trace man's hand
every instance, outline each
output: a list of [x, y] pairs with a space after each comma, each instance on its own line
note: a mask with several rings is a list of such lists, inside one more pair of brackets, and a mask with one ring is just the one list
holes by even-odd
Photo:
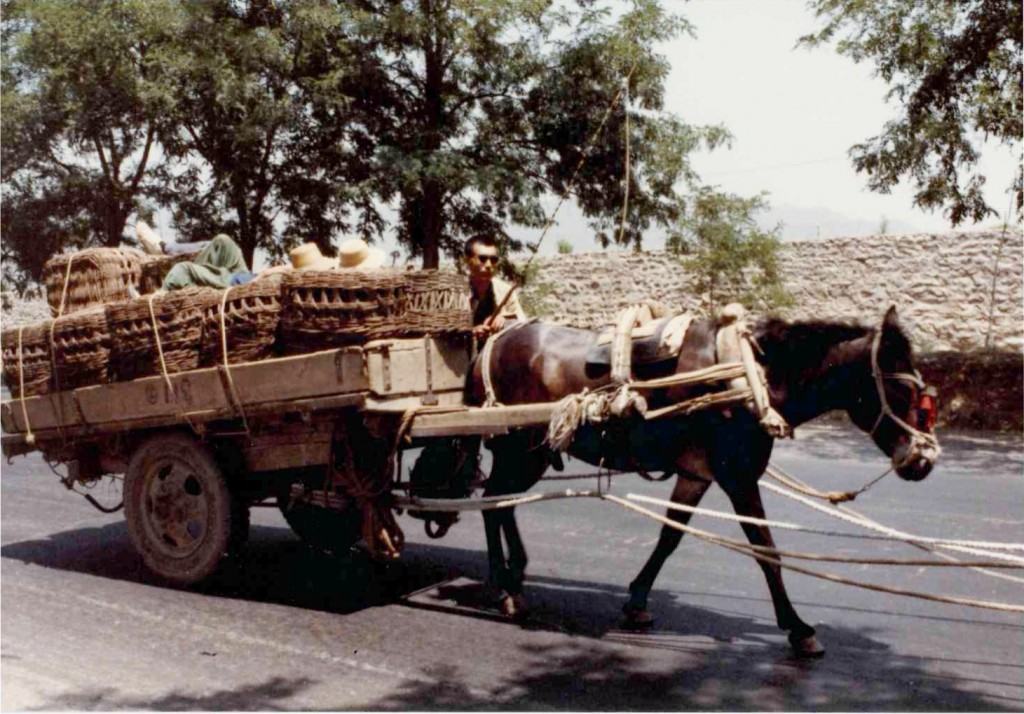
[[500, 331], [505, 325], [506, 321], [503, 316], [497, 315], [489, 318], [479, 325], [473, 327], [472, 333], [478, 340]]

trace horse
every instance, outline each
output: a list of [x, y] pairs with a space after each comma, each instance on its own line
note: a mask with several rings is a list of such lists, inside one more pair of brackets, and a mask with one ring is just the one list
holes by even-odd
[[[914, 367], [911, 347], [892, 306], [878, 328], [827, 322], [790, 322], [775, 318], [760, 319], [751, 326], [758, 363], [763, 367], [771, 406], [794, 428], [831, 410], [845, 410], [851, 419], [891, 459], [894, 471], [905, 481], [921, 481], [931, 472], [939, 451], [931, 429], [934, 414], [920, 398], [925, 387]], [[580, 426], [567, 452], [589, 463], [642, 474], [657, 471], [676, 476], [671, 502], [696, 507], [713, 482], [722, 487], [737, 515], [765, 519], [758, 481], [767, 468], [774, 441], [752, 412], [743, 406], [708, 410], [685, 416], [646, 421], [640, 416], [617, 424]], [[499, 332], [474, 363], [467, 380], [466, 402], [479, 405], [486, 399], [482, 359], [487, 356], [494, 398], [504, 405], [555, 401], [586, 389], [593, 390], [607, 384], [610, 378], [587, 365], [585, 355], [598, 338], [596, 332], [540, 322], [532, 322]], [[545, 427], [530, 427], [491, 438], [493, 465], [484, 496], [520, 494], [536, 484], [550, 465], [560, 466], [560, 456], [544, 444]], [[522, 588], [528, 559], [512, 508], [484, 511], [490, 586], [498, 592], [503, 613], [511, 618], [526, 611]], [[650, 379], [716, 365], [716, 338], [720, 318], [705, 318], [692, 321], [677, 358], [633, 368], [637, 379]], [[647, 628], [653, 623], [647, 600], [659, 571], [681, 541], [682, 532], [664, 525], [655, 549], [631, 585], [623, 610], [626, 627]], [[798, 656], [814, 657], [825, 654], [813, 628], [798, 616], [787, 594], [779, 565], [760, 561], [778, 622]], [[724, 387], [708, 385], [666, 388], [646, 395], [652, 409]], [[775, 547], [768, 526], [742, 523], [746, 538], [755, 546]], [[669, 509], [667, 518], [687, 524], [690, 513]]]

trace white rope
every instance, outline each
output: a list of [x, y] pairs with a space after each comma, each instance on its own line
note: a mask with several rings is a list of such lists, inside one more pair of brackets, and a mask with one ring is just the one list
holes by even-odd
[[779, 487], [769, 483], [761, 483], [764, 487], [771, 491], [805, 504], [814, 509], [858, 526], [884, 533], [893, 538], [912, 544], [926, 544], [978, 555], [989, 556], [1015, 563], [1024, 563], [1024, 559], [1012, 555], [996, 553], [977, 547], [981, 545], [1003, 549], [1015, 550], [1024, 547], [1020, 544], [1006, 543], [995, 543], [987, 544], [975, 541], [954, 541], [946, 539], [920, 537], [883, 526], [860, 517], [841, 512], [839, 508], [833, 509], [814, 502], [798, 494], [788, 492]]

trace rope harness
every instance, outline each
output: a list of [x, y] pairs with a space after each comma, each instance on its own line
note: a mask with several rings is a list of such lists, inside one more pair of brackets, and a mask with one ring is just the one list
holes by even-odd
[[[878, 355], [883, 330], [879, 329], [874, 336], [871, 349], [871, 363], [872, 373], [880, 403], [880, 411], [869, 434], [872, 438], [886, 416], [909, 436], [908, 448], [902, 458], [897, 459], [894, 452], [892, 468], [899, 469], [919, 459], [934, 462], [942, 452], [933, 434], [926, 433], [909, 424], [894, 413], [888, 402], [883, 381], [887, 379], [910, 385], [914, 392], [912, 402], [917, 412], [926, 411], [928, 424], [934, 423], [935, 402], [917, 369], [913, 373], [897, 372], [883, 372], [878, 365]], [[925, 397], [931, 397], [927, 402], [923, 401]]]

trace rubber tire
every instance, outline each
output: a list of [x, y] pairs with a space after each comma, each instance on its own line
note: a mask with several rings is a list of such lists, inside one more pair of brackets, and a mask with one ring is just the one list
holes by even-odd
[[[248, 537], [249, 512], [247, 507], [232, 496], [223, 471], [206, 447], [187, 434], [175, 432], [153, 436], [138, 446], [133, 453], [125, 475], [124, 498], [126, 518], [130, 539], [148, 569], [163, 579], [177, 585], [193, 585], [210, 579], [224, 567], [229, 558], [237, 555]], [[153, 479], [164, 480], [173, 473], [176, 481], [184, 475], [183, 488], [177, 489], [171, 486], [168, 490], [176, 505], [192, 505], [203, 510], [202, 514], [189, 521], [186, 531], [195, 526], [200, 532], [187, 534], [191, 539], [186, 547], [177, 547], [155, 511], [153, 490], [161, 488]]]
[[315, 551], [329, 555], [342, 555], [358, 542], [362, 535], [362, 515], [360, 510], [354, 507], [344, 511], [331, 510], [301, 502], [292, 504], [288, 497], [279, 497], [278, 505], [286, 521], [296, 535], [308, 546]]

